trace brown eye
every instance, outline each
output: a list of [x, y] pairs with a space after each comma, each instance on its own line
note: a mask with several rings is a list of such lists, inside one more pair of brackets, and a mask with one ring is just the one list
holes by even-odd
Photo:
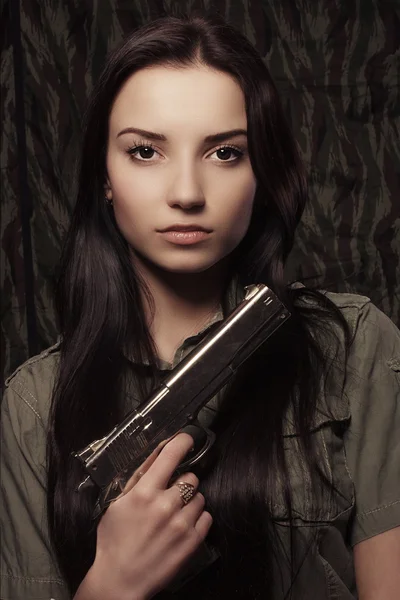
[[239, 160], [243, 156], [243, 152], [237, 148], [230, 146], [224, 146], [217, 149], [213, 154], [216, 154], [220, 162], [235, 162]]
[[154, 153], [154, 149], [148, 146], [142, 146], [137, 149], [137, 151], [141, 157], [141, 158], [145, 159], [152, 158], [152, 157]]
[[137, 161], [146, 162], [150, 162], [149, 158], [152, 159], [154, 154], [156, 151], [151, 144], [145, 143], [147, 144], [137, 144], [127, 149], [127, 153]]
[[217, 152], [218, 158], [223, 159], [221, 160], [226, 160], [230, 158], [232, 158], [231, 157], [233, 150], [232, 148], [220, 148]]

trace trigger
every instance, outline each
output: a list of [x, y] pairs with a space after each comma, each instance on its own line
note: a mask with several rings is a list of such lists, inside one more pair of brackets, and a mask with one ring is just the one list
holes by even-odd
[[194, 442], [194, 446], [189, 453], [185, 456], [185, 462], [197, 454], [200, 449], [206, 444], [207, 440], [207, 434], [204, 429], [199, 426], [194, 425], [190, 424], [181, 429], [179, 433], [187, 433], [192, 437]]
[[177, 472], [183, 472], [193, 465], [197, 465], [200, 466], [200, 462], [207, 453], [215, 440], [215, 436], [214, 432], [204, 428], [199, 424], [190, 424], [181, 429], [180, 432], [185, 432], [192, 436], [194, 441], [194, 445], [192, 449], [185, 457], [183, 462], [178, 466]]

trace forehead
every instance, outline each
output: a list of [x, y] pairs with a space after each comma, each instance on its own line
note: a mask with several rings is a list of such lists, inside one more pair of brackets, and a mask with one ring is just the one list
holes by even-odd
[[229, 74], [211, 69], [205, 66], [175, 68], [164, 66], [158, 66], [140, 70], [128, 78], [115, 99], [110, 116], [110, 130], [133, 126], [166, 132], [170, 130], [188, 133], [196, 129], [196, 124], [209, 131], [215, 132], [237, 127], [246, 127], [245, 99], [239, 84]]

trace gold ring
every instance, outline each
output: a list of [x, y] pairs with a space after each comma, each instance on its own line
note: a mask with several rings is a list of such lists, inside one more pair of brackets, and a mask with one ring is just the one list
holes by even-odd
[[183, 506], [187, 505], [189, 501], [193, 498], [196, 493], [196, 491], [195, 486], [189, 483], [182, 481], [180, 481], [174, 484], [178, 487]]

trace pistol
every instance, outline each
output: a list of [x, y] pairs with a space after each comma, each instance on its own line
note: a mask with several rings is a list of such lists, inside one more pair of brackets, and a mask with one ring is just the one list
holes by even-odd
[[194, 438], [194, 447], [177, 469], [176, 474], [184, 472], [198, 463], [210, 449], [215, 437], [212, 431], [201, 426], [197, 419], [198, 413], [217, 392], [226, 384], [239, 368], [290, 316], [289, 311], [271, 290], [263, 284], [246, 286], [244, 299], [216, 329], [209, 333], [171, 372], [147, 399], [134, 410], [128, 413], [124, 420], [101, 439], [94, 441], [73, 455], [83, 463], [86, 477], [78, 487], [78, 491], [93, 484], [99, 487], [99, 495], [94, 516], [101, 514], [123, 491], [126, 484], [132, 475], [159, 444], [170, 440], [181, 431], [189, 433]]

